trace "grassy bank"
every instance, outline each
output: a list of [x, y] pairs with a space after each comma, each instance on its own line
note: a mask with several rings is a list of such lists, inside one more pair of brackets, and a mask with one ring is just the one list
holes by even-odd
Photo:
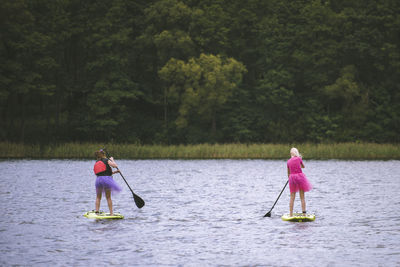
[[121, 159], [284, 159], [289, 157], [289, 151], [292, 146], [297, 147], [306, 159], [340, 159], [369, 160], [377, 160], [400, 159], [400, 145], [394, 144], [354, 143], [320, 144], [252, 144], [248, 145], [244, 144], [223, 144], [179, 145], [175, 146], [153, 145], [119, 144], [70, 143], [54, 145], [28, 145], [4, 142], [0, 142], [0, 158], [7, 159], [27, 158], [42, 159], [93, 159], [93, 152], [105, 146], [108, 150], [116, 158]]

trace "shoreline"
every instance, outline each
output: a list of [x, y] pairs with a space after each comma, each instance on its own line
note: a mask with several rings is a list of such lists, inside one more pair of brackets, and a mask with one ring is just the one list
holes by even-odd
[[187, 145], [149, 145], [127, 144], [73, 143], [51, 144], [46, 145], [24, 144], [4, 142], [0, 142], [0, 159], [94, 159], [93, 152], [105, 147], [112, 156], [119, 159], [287, 159], [289, 156], [289, 151], [291, 147], [297, 147], [305, 159], [326, 160], [332, 159], [353, 160], [400, 160], [400, 144], [353, 143], [314, 144], [310, 143], [286, 144], [209, 144]]

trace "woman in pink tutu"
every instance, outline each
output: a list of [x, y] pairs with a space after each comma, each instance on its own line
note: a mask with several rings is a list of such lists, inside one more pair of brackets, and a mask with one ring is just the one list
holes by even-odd
[[96, 161], [94, 168], [94, 172], [97, 176], [95, 184], [96, 188], [97, 198], [96, 196], [95, 210], [97, 214], [99, 212], [100, 204], [103, 192], [104, 192], [106, 197], [110, 213], [110, 215], [113, 215], [113, 208], [111, 196], [111, 192], [120, 192], [121, 190], [120, 186], [114, 181], [112, 175], [120, 171], [112, 171], [111, 167], [118, 168], [112, 156], [110, 159], [106, 158], [105, 152], [103, 150], [95, 151]]
[[291, 158], [287, 161], [287, 165], [289, 182], [289, 186], [291, 195], [290, 200], [290, 216], [293, 216], [293, 209], [296, 192], [300, 191], [299, 192], [303, 214], [306, 215], [306, 205], [304, 192], [309, 192], [312, 188], [312, 186], [301, 169], [305, 167], [302, 161], [301, 156], [299, 152], [296, 148], [291, 148], [290, 152]]

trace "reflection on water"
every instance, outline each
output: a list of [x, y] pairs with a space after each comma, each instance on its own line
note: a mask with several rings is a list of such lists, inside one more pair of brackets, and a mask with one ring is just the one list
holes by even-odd
[[[84, 212], [94, 208], [95, 194], [92, 167], [93, 161], [22, 160], [0, 162], [0, 167], [3, 173], [0, 183], [0, 200], [3, 206], [0, 222], [0, 265], [44, 265], [84, 266], [93, 265], [105, 266], [114, 265], [201, 265], [246, 265], [285, 266], [299, 264], [311, 266], [395, 266], [400, 264], [400, 221], [399, 204], [400, 176], [395, 170], [400, 166], [399, 161], [305, 161], [306, 166], [305, 173], [315, 188], [306, 195], [308, 210], [317, 214], [316, 222], [298, 223], [283, 222], [279, 216], [288, 211], [289, 193], [287, 188], [272, 212], [272, 218], [263, 217], [273, 204], [286, 181], [286, 161], [240, 160], [209, 160], [175, 161], [171, 160], [119, 161], [120, 168], [134, 191], [146, 201], [146, 206], [140, 210], [136, 208], [132, 195], [121, 178], [114, 175], [116, 181], [124, 188], [123, 192], [113, 197], [114, 209], [124, 214], [125, 220], [103, 221], [89, 220], [82, 216]], [[295, 210], [300, 210], [299, 198], [295, 200]], [[106, 202], [103, 198], [102, 209], [107, 210]]]

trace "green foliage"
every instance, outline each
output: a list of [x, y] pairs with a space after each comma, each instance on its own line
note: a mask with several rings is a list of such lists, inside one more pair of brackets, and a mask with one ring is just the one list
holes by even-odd
[[400, 2], [395, 0], [375, 1], [272, 0], [268, 1], [188, 0], [85, 1], [69, 0], [3, 0], [0, 9], [1, 34], [0, 49], [0, 140], [31, 143], [51, 143], [81, 141], [101, 142], [110, 141], [121, 142], [179, 144], [213, 142], [256, 142], [260, 143], [271, 142], [400, 142], [400, 120]]
[[325, 93], [330, 100], [335, 100], [339, 102], [343, 106], [347, 108], [355, 102], [355, 98], [359, 97], [361, 93], [360, 88], [355, 80], [356, 75], [354, 66], [347, 66], [343, 68], [343, 69], [340, 77], [336, 80], [334, 84], [325, 87]]
[[202, 54], [197, 58], [192, 58], [186, 63], [172, 58], [159, 72], [161, 79], [167, 83], [169, 95], [174, 99], [179, 99], [178, 103], [179, 107], [179, 115], [176, 121], [177, 128], [182, 129], [187, 128], [193, 113], [197, 115], [200, 120], [211, 123], [211, 136], [215, 136], [216, 132], [216, 115], [222, 108], [232, 94], [232, 91], [238, 86], [242, 79], [242, 75], [246, 70], [242, 64], [231, 58], [224, 59], [220, 56]]

